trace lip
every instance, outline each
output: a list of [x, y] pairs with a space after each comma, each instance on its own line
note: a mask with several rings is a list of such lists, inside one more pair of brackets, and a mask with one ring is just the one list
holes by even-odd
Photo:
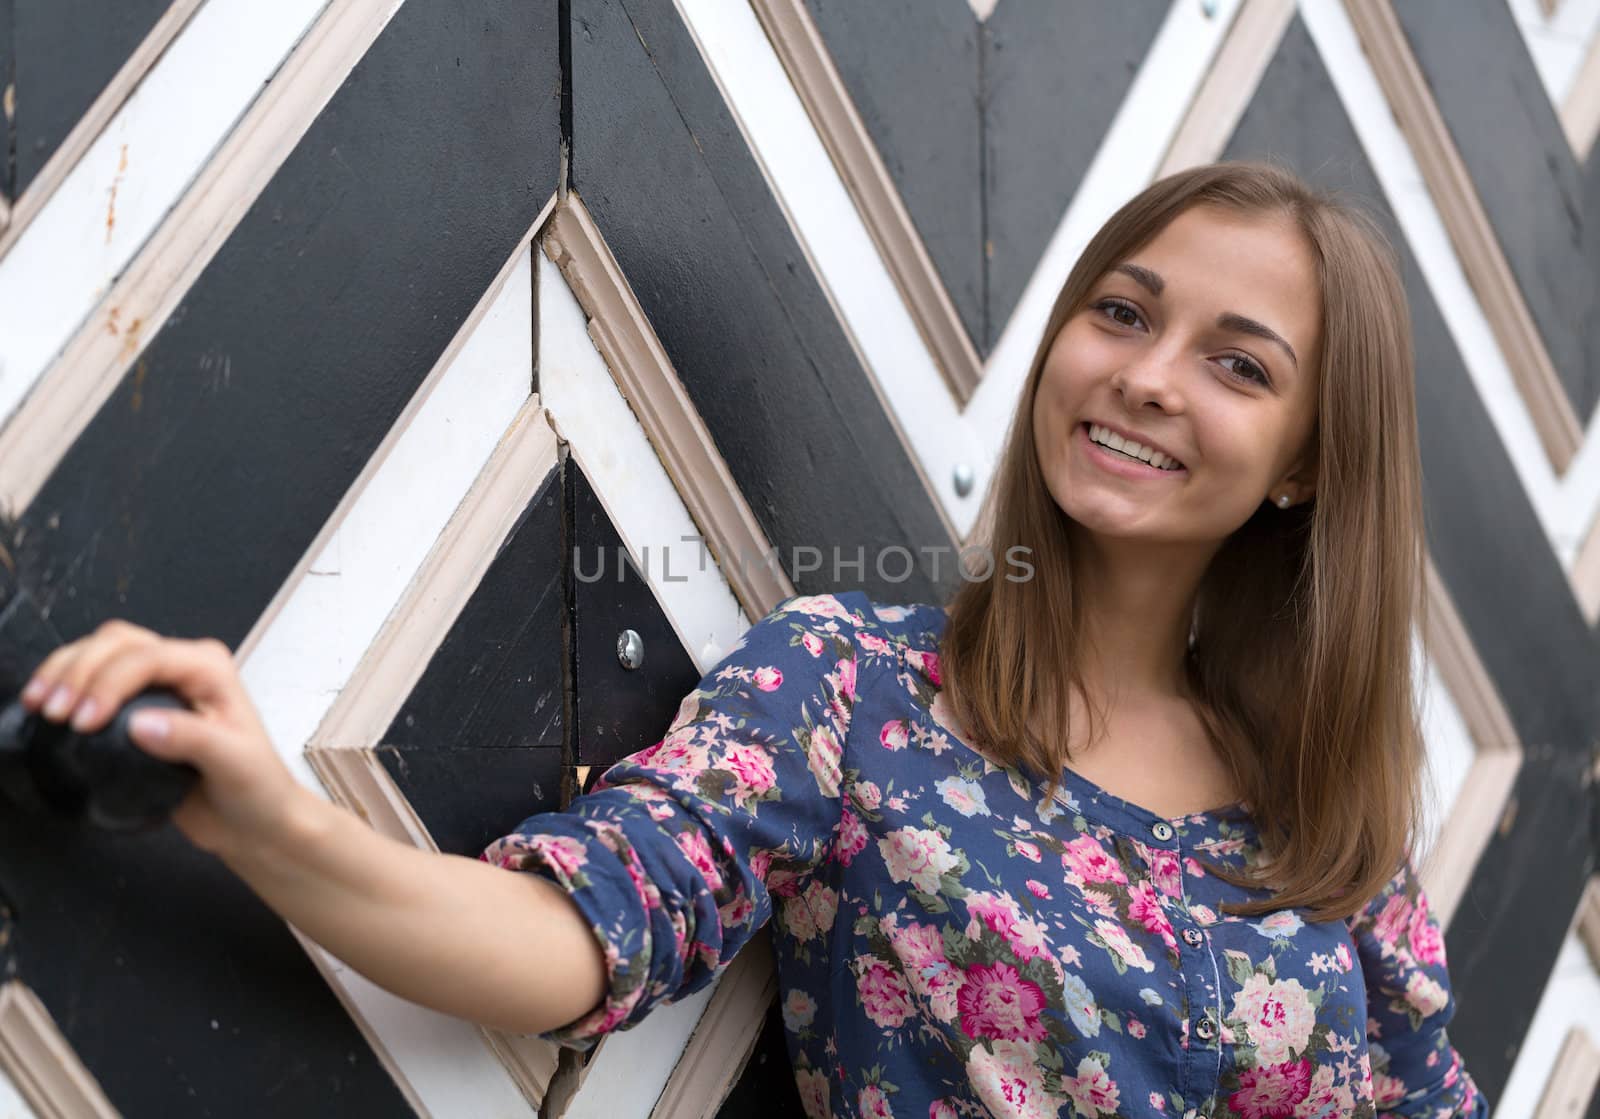
[[1086, 454], [1101, 468], [1117, 476], [1137, 480], [1171, 480], [1183, 477], [1188, 473], [1187, 466], [1174, 470], [1164, 470], [1139, 462], [1099, 445], [1089, 438], [1090, 423], [1086, 421], [1078, 425], [1075, 436], [1081, 443]]

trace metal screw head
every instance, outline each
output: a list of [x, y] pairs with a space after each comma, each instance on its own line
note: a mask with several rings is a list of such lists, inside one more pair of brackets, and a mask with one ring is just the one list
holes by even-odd
[[619, 661], [625, 669], [634, 670], [641, 667], [644, 657], [644, 651], [642, 639], [638, 633], [631, 629], [625, 629], [619, 634], [617, 644], [617, 653]]
[[1201, 0], [1200, 5], [1202, 13], [1206, 19], [1210, 19], [1216, 17], [1218, 10], [1218, 5], [1217, 0]]
[[958, 463], [953, 469], [953, 485], [958, 497], [965, 497], [969, 495], [973, 487], [975, 479], [972, 467], [965, 463]]

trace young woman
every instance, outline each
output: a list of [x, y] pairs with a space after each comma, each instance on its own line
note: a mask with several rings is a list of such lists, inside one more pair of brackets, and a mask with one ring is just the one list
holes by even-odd
[[204, 779], [174, 818], [190, 840], [221, 857], [285, 918], [366, 975], [411, 1000], [488, 1024], [581, 1046], [704, 984], [773, 919], [783, 1011], [798, 1086], [809, 1115], [996, 1116], [1486, 1116], [1489, 1110], [1444, 1033], [1453, 1009], [1442, 938], [1410, 859], [1421, 762], [1408, 654], [1420, 583], [1419, 480], [1408, 315], [1391, 250], [1371, 221], [1271, 165], [1219, 163], [1162, 179], [1123, 207], [1090, 242], [1059, 296], [1023, 393], [983, 522], [994, 555], [1025, 546], [1030, 565], [965, 580], [949, 606], [877, 604], [858, 592], [790, 599], [760, 621], [684, 701], [662, 740], [616, 765], [566, 811], [531, 817], [475, 859], [428, 854], [385, 839], [296, 784], [273, 752], [222, 644], [164, 639], [119, 622], [58, 651], [40, 668], [24, 702], [90, 730], [146, 684], [172, 685], [194, 706], [138, 730], [144, 749], [197, 765]]

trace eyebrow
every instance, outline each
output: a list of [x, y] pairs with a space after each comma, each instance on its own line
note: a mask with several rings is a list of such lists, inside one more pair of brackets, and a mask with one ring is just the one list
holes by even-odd
[[[1291, 345], [1279, 334], [1260, 322], [1233, 312], [1225, 312], [1218, 316], [1217, 325], [1222, 329], [1250, 335], [1275, 343], [1287, 353], [1294, 367], [1298, 370], [1298, 359]], [[1114, 267], [1113, 271], [1128, 275], [1155, 296], [1159, 297], [1165, 289], [1165, 281], [1159, 274], [1143, 266], [1130, 263], [1123, 263]]]

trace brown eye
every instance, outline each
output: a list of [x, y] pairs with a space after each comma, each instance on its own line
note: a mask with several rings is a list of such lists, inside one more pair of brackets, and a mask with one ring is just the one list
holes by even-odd
[[1139, 313], [1132, 305], [1117, 299], [1105, 299], [1095, 304], [1094, 308], [1120, 325], [1132, 327], [1138, 325], [1141, 320]]

